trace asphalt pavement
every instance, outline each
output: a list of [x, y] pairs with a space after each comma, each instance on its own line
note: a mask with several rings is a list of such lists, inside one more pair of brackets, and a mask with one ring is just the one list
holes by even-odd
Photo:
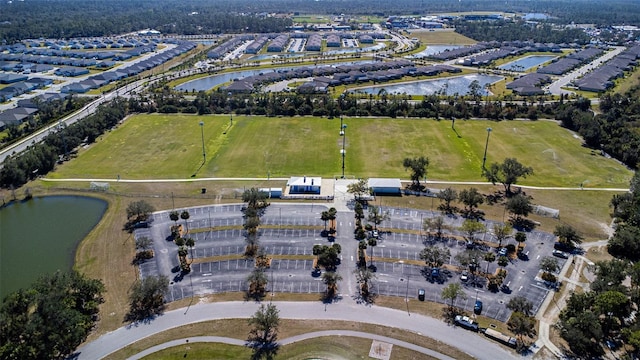
[[[360, 305], [350, 298], [344, 298], [340, 301], [327, 305], [317, 302], [274, 302], [280, 313], [280, 317], [284, 319], [336, 320], [360, 322], [408, 330], [423, 336], [429, 337], [456, 348], [478, 359], [508, 359], [521, 358], [510, 351], [476, 333], [457, 327], [451, 326], [439, 320], [413, 313], [370, 305]], [[100, 359], [135, 342], [166, 330], [193, 323], [219, 319], [250, 318], [261, 304], [254, 302], [222, 302], [220, 303], [202, 303], [186, 308], [171, 311], [150, 321], [124, 326], [80, 347], [77, 351], [77, 360], [90, 359]]]

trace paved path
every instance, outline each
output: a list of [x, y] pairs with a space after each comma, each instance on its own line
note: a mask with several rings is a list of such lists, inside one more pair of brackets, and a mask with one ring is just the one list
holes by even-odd
[[[129, 179], [105, 178], [101, 179], [95, 178], [70, 178], [64, 179], [42, 178], [41, 181], [52, 182], [106, 182], [139, 183], [160, 183], [183, 182], [218, 181], [266, 181], [270, 180], [277, 181], [286, 181], [290, 178], [247, 178], [237, 177], [223, 178], [211, 177], [209, 178], [196, 178], [174, 179]], [[529, 189], [549, 190], [590, 191], [628, 192], [629, 188], [601, 188], [579, 187], [553, 187], [531, 186], [517, 184], [513, 186], [518, 188]], [[494, 185], [490, 182], [474, 181], [443, 181], [431, 180], [422, 183], [425, 184], [459, 185]], [[344, 192], [346, 195], [346, 184]], [[348, 180], [337, 180], [340, 181], [350, 181]], [[336, 196], [339, 196], [337, 189]], [[343, 194], [342, 196], [347, 196]]]
[[[280, 312], [280, 317], [284, 319], [333, 320], [360, 322], [402, 329], [424, 335], [454, 347], [478, 359], [511, 359], [520, 357], [478, 334], [456, 327], [450, 326], [439, 320], [417, 314], [407, 314], [407, 312], [383, 307], [360, 305], [350, 298], [344, 298], [338, 302], [328, 305], [317, 302], [274, 302]], [[180, 309], [168, 312], [150, 322], [122, 327], [106, 334], [94, 341], [86, 344], [78, 349], [77, 359], [100, 359], [135, 342], [166, 330], [188, 324], [219, 319], [248, 318], [257, 310], [260, 304], [253, 302], [223, 302], [198, 304], [186, 309]]]
[[[282, 346], [309, 339], [321, 337], [336, 336], [345, 336], [362, 338], [379, 341], [395, 345], [421, 353], [437, 359], [446, 360], [454, 360], [454, 358], [427, 348], [403, 341], [388, 337], [363, 332], [346, 330], [328, 330], [302, 334], [293, 336], [277, 342]], [[245, 346], [245, 341], [233, 338], [214, 336], [201, 336], [199, 337], [185, 338], [171, 341], [161, 344], [152, 347], [129, 358], [129, 360], [137, 360], [157, 352], [161, 350], [177, 346], [200, 342], [207, 342], [222, 343], [240, 346]]]

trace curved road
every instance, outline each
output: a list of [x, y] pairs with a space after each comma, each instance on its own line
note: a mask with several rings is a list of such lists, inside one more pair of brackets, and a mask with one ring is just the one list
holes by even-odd
[[[287, 345], [304, 340], [321, 337], [336, 336], [343, 336], [356, 337], [379, 341], [399, 346], [405, 348], [442, 360], [455, 360], [455, 359], [441, 353], [414, 344], [388, 337], [363, 332], [346, 330], [327, 330], [307, 333], [294, 336], [278, 341], [279, 345]], [[137, 360], [149, 355], [153, 354], [161, 350], [190, 343], [205, 342], [223, 343], [240, 346], [244, 346], [246, 341], [233, 338], [214, 336], [201, 336], [199, 337], [185, 338], [171, 341], [158, 345], [152, 347], [129, 358], [129, 360]]]
[[[336, 320], [361, 322], [408, 330], [435, 339], [458, 349], [478, 359], [510, 359], [519, 357], [494, 342], [474, 333], [458, 327], [450, 326], [439, 320], [420, 315], [383, 307], [362, 305], [348, 297], [327, 306], [319, 302], [273, 302], [279, 309], [281, 318], [313, 320]], [[104, 335], [92, 342], [86, 344], [78, 349], [76, 359], [100, 359], [137, 341], [166, 330], [188, 324], [219, 319], [248, 318], [253, 315], [260, 305], [254, 302], [222, 302], [220, 303], [205, 303], [168, 312], [152, 321], [125, 326]], [[339, 332], [347, 335], [345, 330]], [[367, 337], [374, 338], [373, 335]]]

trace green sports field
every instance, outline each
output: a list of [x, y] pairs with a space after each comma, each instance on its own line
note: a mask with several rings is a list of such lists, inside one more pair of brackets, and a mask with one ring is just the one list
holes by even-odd
[[[61, 166], [49, 176], [57, 178], [94, 178], [151, 179], [221, 177], [285, 177], [300, 175], [331, 177], [342, 173], [340, 152], [344, 139], [339, 135], [340, 119], [301, 117], [288, 118], [246, 117], [234, 116], [231, 128], [229, 116], [167, 115], [133, 115], [115, 130], [106, 134], [95, 144], [79, 152], [79, 157]], [[615, 161], [601, 156], [582, 146], [580, 139], [551, 121], [511, 121], [497, 122], [473, 120], [457, 120], [453, 130], [450, 121], [437, 121], [430, 119], [405, 119], [343, 118], [347, 125], [345, 142], [346, 154], [345, 175], [357, 177], [399, 177], [408, 180], [409, 174], [401, 165], [404, 157], [427, 156], [430, 160], [428, 180], [481, 181], [481, 167], [488, 127], [492, 128], [488, 144], [487, 164], [513, 156], [524, 164], [533, 167], [536, 174], [520, 183], [543, 186], [627, 187], [633, 173]], [[202, 167], [202, 130], [204, 134], [206, 161]]]

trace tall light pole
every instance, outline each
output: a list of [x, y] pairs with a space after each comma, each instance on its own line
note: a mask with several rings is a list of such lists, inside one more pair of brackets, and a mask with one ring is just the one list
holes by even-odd
[[203, 160], [203, 164], [206, 163], [206, 155], [204, 139], [204, 123], [202, 120], [199, 124], [201, 128], [202, 147]]
[[346, 152], [345, 148], [346, 130], [347, 126], [348, 125], [345, 124], [341, 125], [341, 130], [340, 134], [342, 135], [343, 139], [341, 152], [342, 160], [342, 179], [346, 178], [345, 177], [345, 160]]
[[489, 137], [492, 130], [491, 126], [486, 129], [487, 131], [487, 135], [484, 153], [482, 167], [482, 174], [483, 176], [486, 170], [485, 165], [486, 164], [487, 152]]

